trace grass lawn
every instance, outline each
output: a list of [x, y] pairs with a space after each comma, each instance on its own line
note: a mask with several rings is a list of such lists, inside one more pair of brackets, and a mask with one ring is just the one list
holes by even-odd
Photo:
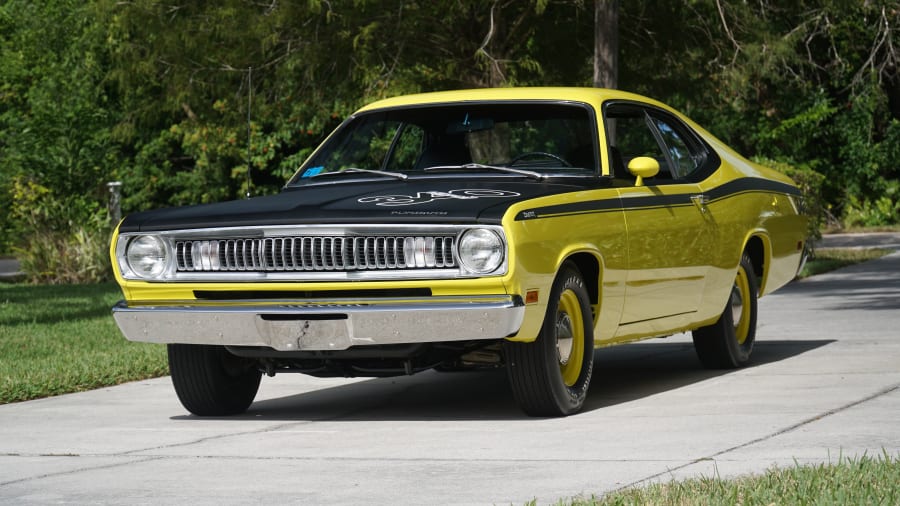
[[600, 498], [578, 498], [567, 501], [560, 501], [558, 505], [587, 506], [651, 505], [728, 505], [893, 505], [900, 504], [900, 459], [887, 455], [875, 458], [867, 456], [855, 459], [843, 459], [837, 465], [825, 465], [799, 466], [783, 469], [773, 469], [760, 476], [747, 476], [734, 479], [701, 478], [657, 484], [616, 492]]
[[92, 285], [32, 285], [0, 283], [0, 404], [20, 401], [85, 390], [168, 374], [164, 346], [129, 342], [124, 339], [112, 319], [110, 308], [122, 295], [115, 283]]
[[800, 273], [798, 277], [803, 278], [823, 273], [847, 266], [878, 258], [891, 252], [890, 250], [874, 248], [870, 249], [836, 248], [823, 248], [815, 250], [815, 258], [808, 261]]

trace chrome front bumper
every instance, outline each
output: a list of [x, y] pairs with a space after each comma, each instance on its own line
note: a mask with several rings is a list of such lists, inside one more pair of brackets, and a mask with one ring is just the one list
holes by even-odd
[[295, 302], [269, 301], [215, 301], [214, 305], [196, 301], [129, 304], [122, 300], [112, 308], [114, 319], [128, 340], [146, 342], [246, 346], [267, 346], [279, 351], [316, 350], [341, 350], [356, 346], [492, 339], [504, 338], [518, 332], [524, 317], [525, 308], [520, 297], [506, 296], [485, 296], [481, 297], [437, 297], [426, 299], [384, 299], [362, 300], [345, 303], [331, 299], [327, 300]]

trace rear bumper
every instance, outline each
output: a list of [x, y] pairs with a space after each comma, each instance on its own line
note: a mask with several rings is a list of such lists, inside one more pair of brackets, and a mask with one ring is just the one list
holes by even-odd
[[387, 299], [361, 300], [345, 303], [333, 300], [307, 301], [294, 303], [278, 301], [216, 301], [215, 305], [205, 305], [196, 301], [129, 304], [123, 300], [112, 308], [115, 321], [128, 340], [145, 342], [247, 346], [265, 346], [281, 351], [312, 350], [341, 350], [356, 346], [452, 341], [500, 339], [515, 334], [524, 320], [525, 308], [519, 296], [461, 296], [429, 299]]

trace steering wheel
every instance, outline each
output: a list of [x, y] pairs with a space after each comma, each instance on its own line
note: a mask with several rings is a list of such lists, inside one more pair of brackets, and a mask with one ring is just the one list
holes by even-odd
[[545, 152], [535, 151], [533, 152], [526, 152], [518, 155], [511, 160], [508, 165], [512, 166], [523, 159], [530, 158], [542, 157], [554, 160], [560, 162], [563, 166], [568, 167], [572, 167], [572, 164], [561, 157], [557, 155], [551, 153]]

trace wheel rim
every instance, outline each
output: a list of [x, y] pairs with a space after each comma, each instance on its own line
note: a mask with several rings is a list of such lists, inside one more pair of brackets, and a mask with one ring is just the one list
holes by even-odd
[[751, 296], [749, 282], [746, 271], [742, 268], [739, 268], [732, 291], [731, 298], [731, 304], [733, 321], [735, 332], [735, 336], [739, 344], [744, 344], [749, 335], [751, 305], [748, 300]]
[[570, 387], [576, 384], [580, 375], [583, 363], [584, 345], [584, 332], [582, 312], [577, 295], [571, 290], [567, 289], [560, 296], [556, 321], [556, 342], [557, 356], [564, 383]]

